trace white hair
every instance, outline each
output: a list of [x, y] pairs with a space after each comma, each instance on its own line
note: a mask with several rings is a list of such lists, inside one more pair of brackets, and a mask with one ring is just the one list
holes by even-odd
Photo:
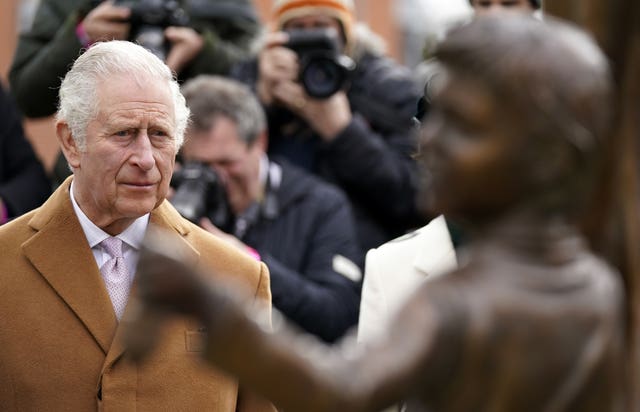
[[246, 85], [227, 77], [208, 75], [200, 75], [184, 83], [182, 90], [191, 112], [191, 127], [201, 130], [208, 130], [213, 124], [218, 116], [224, 116], [234, 122], [241, 140], [250, 146], [267, 127], [265, 113], [256, 96]]
[[127, 41], [114, 41], [96, 43], [78, 58], [63, 80], [59, 92], [59, 107], [57, 115], [57, 120], [66, 122], [69, 126], [74, 140], [80, 149], [84, 149], [86, 142], [86, 132], [89, 122], [98, 115], [98, 98], [96, 90], [101, 82], [107, 81], [115, 75], [124, 75], [131, 76], [139, 85], [150, 79], [166, 84], [170, 91], [173, 99], [175, 122], [175, 140], [176, 150], [180, 148], [182, 144], [190, 113], [178, 84], [170, 69], [156, 56], [141, 46]]

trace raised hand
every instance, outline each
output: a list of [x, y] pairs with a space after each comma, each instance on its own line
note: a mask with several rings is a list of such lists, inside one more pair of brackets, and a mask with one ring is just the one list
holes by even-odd
[[168, 27], [164, 33], [166, 38], [171, 44], [171, 48], [166, 59], [166, 64], [176, 73], [180, 73], [198, 54], [202, 50], [204, 43], [202, 36], [192, 28], [188, 27]]
[[112, 1], [105, 1], [89, 12], [82, 22], [84, 30], [90, 42], [93, 43], [98, 41], [121, 40], [127, 40], [129, 35], [130, 25], [128, 21], [131, 13], [130, 8], [115, 6]]

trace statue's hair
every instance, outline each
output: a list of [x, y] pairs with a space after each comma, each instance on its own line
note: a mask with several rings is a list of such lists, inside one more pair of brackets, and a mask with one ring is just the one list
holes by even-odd
[[584, 32], [569, 24], [548, 18], [543, 22], [533, 18], [518, 16], [482, 16], [451, 32], [438, 48], [436, 55], [444, 65], [457, 71], [465, 72], [486, 83], [509, 102], [523, 105], [529, 118], [534, 118], [544, 131], [553, 131], [565, 138], [579, 149], [586, 150], [595, 145], [606, 134], [611, 116], [612, 82], [606, 58], [591, 38]]
[[261, 105], [254, 94], [247, 86], [234, 80], [219, 76], [201, 75], [186, 82], [183, 86], [182, 91], [192, 115], [192, 127], [202, 130], [208, 130], [213, 124], [218, 116], [223, 116], [233, 121], [237, 128], [239, 136], [245, 143], [250, 144], [254, 142], [260, 133], [264, 132], [267, 128], [265, 115]]
[[59, 92], [59, 104], [57, 119], [68, 124], [74, 139], [79, 148], [84, 148], [86, 143], [86, 132], [88, 124], [97, 116], [100, 104], [97, 93], [98, 85], [109, 82], [113, 76], [123, 75], [131, 77], [139, 84], [151, 81], [160, 86], [165, 86], [170, 90], [173, 100], [175, 119], [175, 144], [177, 150], [182, 144], [189, 117], [189, 110], [186, 106], [184, 98], [180, 92], [179, 86], [171, 71], [160, 59], [144, 48], [131, 42], [125, 41], [110, 41], [97, 43], [92, 46], [75, 61], [72, 67], [63, 80]]

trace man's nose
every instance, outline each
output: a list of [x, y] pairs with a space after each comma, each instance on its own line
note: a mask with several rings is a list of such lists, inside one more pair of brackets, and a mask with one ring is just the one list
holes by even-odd
[[146, 130], [141, 130], [138, 135], [135, 141], [133, 150], [134, 150], [133, 154], [131, 158], [134, 164], [144, 170], [150, 170], [154, 166], [155, 162], [153, 154], [153, 148], [149, 137]]
[[492, 4], [492, 5], [485, 9], [485, 13], [489, 14], [500, 13], [517, 13], [523, 11], [516, 7], [499, 4]]

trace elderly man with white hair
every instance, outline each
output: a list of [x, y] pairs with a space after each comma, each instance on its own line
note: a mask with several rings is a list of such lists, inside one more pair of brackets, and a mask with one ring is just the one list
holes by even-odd
[[129, 292], [134, 286], [138, 251], [148, 226], [161, 228], [186, 248], [189, 262], [245, 284], [254, 294], [249, 304], [270, 312], [269, 274], [266, 266], [233, 249], [181, 217], [165, 199], [174, 166], [175, 156], [182, 142], [190, 112], [167, 65], [145, 49], [130, 42], [116, 41], [96, 44], [78, 58], [62, 82], [56, 128], [59, 143], [73, 173], [41, 207], [8, 224], [0, 230], [3, 266], [0, 270], [0, 339], [3, 349], [0, 355], [0, 404], [3, 410], [37, 411], [44, 410], [182, 410], [251, 411], [274, 410], [268, 402], [241, 391], [237, 380], [199, 366], [195, 355], [203, 350], [199, 325], [178, 319], [166, 333], [167, 340], [148, 364], [141, 368], [129, 363], [121, 339], [121, 317], [133, 308], [128, 303]]

